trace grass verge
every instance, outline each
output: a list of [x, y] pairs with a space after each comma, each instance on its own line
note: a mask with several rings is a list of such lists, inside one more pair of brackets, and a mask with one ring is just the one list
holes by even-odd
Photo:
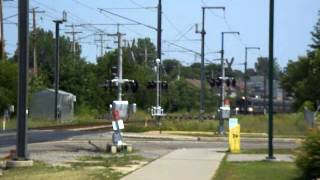
[[[77, 116], [70, 120], [60, 121], [51, 120], [47, 119], [28, 119], [28, 128], [31, 129], [37, 129], [56, 128], [61, 128], [74, 126], [73, 127], [79, 126], [79, 127], [83, 126], [92, 125], [100, 125], [109, 124], [108, 122], [101, 120], [94, 119], [93, 117], [89, 116]], [[8, 130], [12, 130], [16, 129], [16, 123], [17, 123], [15, 119], [11, 119], [13, 120], [7, 121], [6, 128]], [[2, 120], [0, 125], [1, 127], [2, 130]]]
[[87, 180], [89, 179], [102, 180], [106, 179], [111, 180], [118, 180], [127, 174], [125, 173], [119, 172], [112, 169], [112, 167], [126, 167], [136, 163], [139, 161], [143, 160], [143, 158], [139, 156], [133, 155], [116, 155], [118, 156], [102, 157], [104, 156], [90, 157], [85, 157], [81, 158], [78, 162], [71, 163], [71, 167], [53, 167], [43, 163], [39, 162], [35, 162], [34, 167], [18, 168], [11, 169], [5, 171], [1, 179], [5, 180], [9, 180], [13, 179], [18, 180], [44, 180], [42, 179], [51, 180], [61, 179], [68, 180]]
[[272, 179], [281, 180], [300, 179], [302, 173], [298, 169], [294, 163], [280, 162], [269, 162], [265, 161], [257, 162], [227, 162], [225, 157], [218, 170], [212, 180], [258, 180], [256, 179], [263, 180], [268, 180]]
[[[274, 117], [274, 135], [277, 137], [294, 137], [296, 138], [303, 137], [308, 134], [309, 130], [306, 124], [302, 113], [295, 113], [291, 114], [276, 114]], [[196, 120], [171, 120], [163, 119], [161, 129], [164, 131], [174, 131], [197, 132], [196, 136], [216, 136], [217, 131], [219, 122], [216, 120], [206, 120], [202, 121]], [[246, 137], [251, 137], [252, 133], [257, 135], [253, 135], [253, 137], [257, 137], [266, 136], [268, 129], [268, 121], [267, 116], [261, 115], [238, 115], [237, 117], [241, 126], [241, 133], [246, 133]], [[155, 122], [149, 122], [146, 128], [143, 120], [139, 123], [127, 125], [125, 131], [130, 132], [143, 132], [150, 131], [159, 130], [159, 128]], [[226, 120], [225, 122], [225, 129], [228, 128]]]

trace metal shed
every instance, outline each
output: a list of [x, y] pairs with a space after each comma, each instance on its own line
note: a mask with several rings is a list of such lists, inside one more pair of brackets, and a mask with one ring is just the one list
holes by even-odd
[[[54, 119], [54, 105], [55, 91], [52, 89], [46, 89], [32, 94], [30, 108], [30, 118], [35, 118]], [[73, 118], [74, 112], [74, 104], [76, 101], [76, 96], [71, 93], [66, 92], [59, 89], [58, 94], [58, 113], [60, 117], [61, 120], [69, 119]]]

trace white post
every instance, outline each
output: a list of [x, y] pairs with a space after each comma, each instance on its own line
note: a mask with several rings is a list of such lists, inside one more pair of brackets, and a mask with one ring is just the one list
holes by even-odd
[[2, 130], [5, 131], [6, 129], [6, 118], [4, 116], [3, 121], [3, 125]]

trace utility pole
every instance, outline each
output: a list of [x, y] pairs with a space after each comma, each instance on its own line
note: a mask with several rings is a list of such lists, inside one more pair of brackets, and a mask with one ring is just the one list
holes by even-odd
[[200, 102], [200, 117], [202, 120], [202, 116], [205, 111], [204, 103], [204, 99], [205, 81], [205, 44], [205, 37], [206, 33], [205, 28], [205, 10], [208, 9], [214, 9], [221, 10], [225, 11], [225, 7], [202, 7], [202, 30], [200, 31], [198, 31], [198, 26], [196, 26], [196, 33], [202, 34], [201, 35], [201, 85]]
[[117, 27], [117, 33], [115, 34], [108, 34], [108, 36], [115, 36], [117, 37], [118, 49], [118, 81], [117, 79], [118, 87], [118, 101], [122, 101], [122, 84], [124, 83], [123, 78], [123, 72], [122, 68], [123, 60], [122, 41], [122, 36], [126, 35], [121, 33], [120, 34], [119, 24]]
[[12, 0], [0, 0], [0, 27], [1, 25], [0, 30], [0, 36], [1, 34], [0, 41], [1, 41], [0, 44], [0, 52], [1, 50], [0, 57], [1, 55], [0, 60], [4, 60], [5, 58], [5, 47], [4, 32], [3, 14], [3, 1], [14, 1]]
[[[158, 13], [157, 28], [157, 59], [161, 60], [160, 61], [160, 65], [162, 62], [162, 0], [159, 0], [158, 3], [158, 9], [157, 7], [158, 12], [157, 15]], [[159, 92], [159, 104], [161, 104], [161, 90], [162, 90], [160, 87]], [[161, 77], [161, 72], [159, 68], [159, 77]]]
[[16, 157], [15, 157], [18, 161], [21, 160], [23, 161], [28, 159], [27, 146], [27, 112], [26, 114], [27, 106], [27, 98], [28, 68], [29, 54], [28, 47], [29, 21], [28, 17], [29, 5], [29, 0], [18, 0], [18, 19], [19, 23], [18, 32], [19, 45], [18, 43], [19, 53], [19, 69], [18, 92], [18, 113], [17, 136], [16, 153]]
[[72, 29], [72, 31], [68, 32], [64, 32], [67, 34], [71, 34], [72, 36], [72, 46], [73, 60], [75, 60], [76, 47], [76, 43], [75, 36], [78, 34], [83, 33], [79, 31], [75, 31], [75, 25], [73, 24], [71, 25], [66, 25], [66, 27], [71, 27]]
[[162, 0], [159, 0], [158, 5], [158, 17], [157, 34], [157, 57], [161, 62], [162, 50]]
[[38, 72], [37, 63], [37, 49], [36, 45], [37, 41], [36, 32], [37, 25], [36, 24], [36, 14], [39, 13], [45, 13], [45, 11], [37, 11], [35, 10], [39, 8], [37, 7], [33, 7], [31, 13], [32, 13], [33, 21], [33, 35], [32, 33], [33, 37], [33, 76], [37, 77]]
[[245, 113], [248, 113], [248, 102], [247, 87], [247, 82], [248, 78], [247, 71], [247, 64], [248, 54], [248, 50], [260, 50], [260, 47], [245, 47], [245, 60], [244, 65], [245, 67], [244, 72], [245, 70], [244, 75], [244, 84], [245, 88], [244, 86], [245, 90], [244, 92], [245, 102]]
[[273, 81], [274, 61], [274, 35], [274, 0], [270, 0], [269, 19], [269, 65], [268, 63], [269, 69], [269, 107], [268, 112], [269, 110], [269, 114], [268, 119], [269, 117], [268, 126], [268, 155], [267, 159], [269, 160], [273, 160], [277, 158], [274, 157], [273, 150]]
[[106, 33], [100, 32], [95, 34], [100, 37], [98, 38], [100, 39], [94, 40], [99, 43], [100, 43], [100, 57], [102, 58], [104, 55], [104, 42], [108, 41], [106, 40], [104, 40], [104, 36], [109, 35]]
[[[240, 35], [240, 32], [236, 32], [231, 31], [227, 32], [222, 32], [221, 34], [222, 38], [221, 45], [221, 83], [221, 98], [220, 107], [224, 107], [225, 94], [224, 90], [225, 91], [224, 87], [225, 83], [225, 68], [224, 63], [225, 65], [224, 52], [224, 35], [227, 34], [235, 34]], [[222, 110], [221, 108], [220, 115], [219, 128], [219, 132], [220, 134], [224, 134], [224, 121], [222, 117]]]
[[54, 22], [56, 26], [56, 30], [55, 51], [55, 93], [54, 110], [54, 116], [55, 120], [57, 120], [61, 117], [58, 116], [60, 116], [58, 111], [62, 110], [58, 108], [58, 100], [59, 82], [59, 73], [60, 75], [59, 68], [59, 63], [60, 59], [59, 54], [59, 39], [60, 33], [59, 35], [60, 28], [60, 24], [66, 22], [66, 12], [63, 12], [63, 18], [59, 20], [55, 20], [52, 22]]

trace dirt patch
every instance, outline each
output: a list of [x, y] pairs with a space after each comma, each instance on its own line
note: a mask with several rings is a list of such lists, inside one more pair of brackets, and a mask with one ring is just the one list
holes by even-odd
[[148, 163], [147, 161], [133, 161], [133, 164], [123, 167], [110, 167], [111, 169], [115, 171], [123, 174], [127, 174], [141, 168], [142, 167]]

